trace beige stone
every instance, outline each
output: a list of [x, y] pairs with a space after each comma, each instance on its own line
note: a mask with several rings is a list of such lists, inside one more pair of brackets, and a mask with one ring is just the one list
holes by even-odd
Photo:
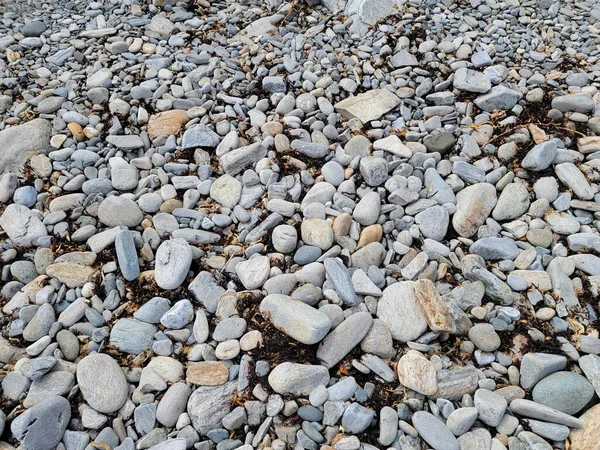
[[70, 288], [82, 287], [86, 282], [91, 281], [92, 277], [96, 271], [96, 269], [92, 267], [78, 264], [71, 262], [60, 262], [49, 265], [45, 271], [48, 276], [56, 278]]
[[397, 367], [397, 371], [399, 382], [408, 388], [424, 395], [432, 395], [436, 393], [438, 389], [435, 366], [424, 356], [419, 352], [415, 350], [409, 350], [405, 355], [400, 358]]
[[374, 224], [366, 227], [361, 233], [359, 239], [358, 243], [357, 248], [363, 247], [373, 242], [378, 242], [381, 240], [383, 232], [382, 226], [378, 224]]
[[187, 367], [186, 376], [186, 381], [196, 385], [205, 386], [218, 386], [223, 384], [227, 381], [229, 374], [228, 368], [224, 363], [216, 361], [208, 361], [195, 363]]
[[364, 123], [379, 119], [383, 115], [399, 105], [402, 101], [398, 96], [386, 89], [375, 89], [355, 96], [347, 98], [335, 104], [335, 109], [347, 119], [351, 119], [355, 118]]
[[414, 282], [414, 292], [418, 302], [425, 316], [430, 329], [437, 332], [456, 333], [456, 325], [451, 315], [448, 311], [446, 304], [439, 294], [432, 281], [428, 279], [422, 279]]
[[162, 135], [166, 136], [177, 135], [183, 126], [190, 120], [186, 111], [184, 110], [171, 110], [150, 116], [147, 128], [148, 135], [152, 139]]
[[598, 433], [598, 425], [600, 422], [600, 404], [597, 404], [584, 413], [579, 419], [583, 422], [583, 427], [580, 429], [572, 429], [569, 437], [571, 450], [595, 450], [600, 449], [600, 433]]

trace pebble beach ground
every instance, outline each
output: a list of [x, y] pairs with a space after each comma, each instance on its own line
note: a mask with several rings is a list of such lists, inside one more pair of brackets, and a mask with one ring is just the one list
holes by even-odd
[[204, 0], [2, 1], [0, 10], [0, 450], [249, 450], [254, 449], [361, 450], [600, 450], [600, 6], [596, 0], [293, 0]]

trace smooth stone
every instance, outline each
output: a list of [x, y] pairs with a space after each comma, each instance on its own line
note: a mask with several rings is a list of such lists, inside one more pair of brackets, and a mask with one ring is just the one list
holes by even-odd
[[497, 393], [484, 389], [479, 389], [475, 392], [474, 399], [474, 404], [478, 412], [480, 420], [486, 424], [493, 427], [497, 427], [501, 422], [507, 407], [507, 400]]
[[520, 378], [521, 386], [525, 389], [531, 389], [541, 380], [551, 374], [565, 368], [567, 363], [566, 356], [541, 353], [527, 353], [522, 359], [520, 369]]
[[445, 424], [431, 413], [424, 411], [416, 411], [412, 417], [412, 424], [419, 434], [433, 450], [460, 450], [459, 442]]
[[408, 350], [408, 352], [401, 357], [397, 365], [397, 373], [399, 382], [406, 387], [419, 393], [427, 396], [435, 394], [438, 388], [436, 377], [436, 370], [434, 364], [432, 363], [419, 352], [415, 350]]
[[214, 387], [208, 387], [204, 386], [200, 387], [193, 392], [188, 401], [187, 408], [187, 412], [191, 420], [192, 425], [197, 432], [204, 436], [210, 431], [220, 427], [222, 419], [229, 413], [231, 409], [232, 395], [236, 389], [236, 383], [232, 382], [228, 382], [220, 386]]
[[510, 409], [517, 414], [526, 417], [563, 425], [573, 428], [583, 428], [583, 423], [581, 420], [550, 407], [541, 404], [536, 402], [524, 399], [515, 399], [510, 402]]
[[103, 224], [109, 227], [125, 226], [129, 228], [134, 227], [140, 224], [143, 218], [143, 214], [138, 205], [133, 201], [127, 198], [119, 196], [110, 196], [102, 201], [98, 209], [98, 217]]
[[368, 332], [372, 324], [373, 320], [370, 314], [366, 312], [358, 312], [350, 316], [346, 319], [322, 340], [316, 354], [317, 357], [325, 367], [331, 368], [340, 361], [355, 347], [359, 344]]
[[54, 396], [48, 396], [39, 403], [28, 409], [12, 421], [10, 429], [13, 435], [20, 441], [23, 448], [30, 450], [50, 450], [56, 447], [61, 440], [69, 423], [71, 416], [71, 406], [68, 400], [62, 397]]
[[573, 372], [556, 372], [539, 381], [532, 390], [532, 397], [534, 401], [558, 410], [570, 415], [578, 413], [594, 396], [594, 388], [583, 376]]
[[272, 294], [266, 296], [262, 301], [260, 305], [261, 314], [271, 322], [274, 326], [285, 334], [302, 343], [308, 345], [316, 344], [322, 340], [327, 334], [331, 328], [331, 321], [327, 315], [308, 305], [285, 295]]
[[285, 362], [276, 366], [271, 372], [268, 377], [269, 384], [274, 391], [279, 394], [289, 394], [297, 396], [307, 396], [319, 385], [327, 386], [329, 379], [329, 372], [327, 368], [319, 365], [306, 365], [289, 362]]
[[165, 241], [161, 244], [156, 252], [155, 263], [155, 275], [156, 283], [163, 289], [171, 290], [176, 289], [183, 283], [187, 276], [190, 268], [193, 256], [191, 246], [183, 239], [177, 238]]
[[115, 246], [119, 267], [124, 278], [129, 281], [135, 280], [139, 276], [140, 271], [137, 252], [132, 234], [127, 230], [120, 230], [115, 237]]
[[459, 235], [463, 237], [470, 237], [477, 233], [480, 226], [483, 225], [491, 212], [496, 205], [496, 190], [493, 185], [486, 183], [479, 183], [467, 187], [459, 191], [456, 196], [457, 204], [456, 211], [453, 216], [452, 223], [454, 228]]
[[128, 398], [129, 391], [127, 381], [121, 368], [115, 360], [109, 355], [96, 353], [91, 353], [80, 361], [77, 366], [77, 382], [84, 398], [89, 405], [97, 411], [103, 413], [111, 413], [121, 408]]
[[150, 349], [154, 340], [154, 335], [156, 332], [156, 327], [150, 324], [131, 319], [124, 318], [118, 320], [113, 326], [110, 333], [109, 342], [119, 350], [123, 352], [137, 355], [142, 352]]
[[5, 209], [0, 219], [0, 225], [14, 244], [21, 247], [29, 247], [35, 243], [38, 239], [48, 235], [46, 228], [40, 219], [35, 215], [26, 207], [22, 205], [10, 204]]

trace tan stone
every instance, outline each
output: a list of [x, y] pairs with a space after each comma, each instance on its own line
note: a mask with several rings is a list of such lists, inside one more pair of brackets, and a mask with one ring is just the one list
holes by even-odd
[[357, 248], [363, 247], [373, 242], [378, 242], [381, 240], [383, 231], [381, 224], [375, 224], [366, 227], [361, 233], [359, 239], [358, 243]]
[[96, 269], [92, 267], [78, 264], [71, 262], [60, 262], [49, 265], [45, 271], [48, 276], [56, 278], [70, 288], [82, 287], [86, 282], [91, 281], [92, 277], [96, 271]]
[[75, 122], [72, 122], [67, 125], [67, 127], [72, 134], [76, 141], [81, 141], [85, 139], [85, 135], [82, 128], [79, 124]]
[[569, 437], [571, 450], [595, 450], [600, 449], [600, 433], [598, 433], [598, 425], [600, 422], [600, 404], [597, 404], [584, 413], [579, 419], [583, 422], [583, 427], [580, 429], [572, 429]]
[[400, 358], [397, 367], [397, 371], [399, 382], [406, 387], [424, 395], [432, 395], [436, 393], [438, 389], [435, 366], [424, 356], [419, 352], [415, 350], [409, 350], [405, 355]]
[[209, 361], [207, 362], [200, 362], [191, 364], [187, 369], [186, 374], [186, 381], [196, 385], [205, 386], [218, 386], [223, 384], [227, 381], [229, 374], [228, 368], [224, 363], [215, 361]]
[[456, 325], [452, 316], [448, 311], [446, 304], [439, 294], [432, 281], [428, 279], [419, 279], [414, 284], [414, 292], [418, 302], [425, 316], [430, 329], [439, 332], [456, 333]]
[[531, 134], [533, 140], [535, 144], [538, 144], [547, 140], [547, 136], [544, 130], [543, 130], [539, 127], [537, 125], [533, 124], [529, 123], [531, 124], [528, 124], [528, 129]]
[[147, 130], [150, 140], [162, 135], [168, 136], [178, 134], [182, 127], [190, 120], [186, 111], [184, 110], [171, 110], [150, 116], [147, 128]]
[[579, 138], [577, 142], [578, 151], [584, 154], [594, 153], [600, 149], [600, 136], [587, 136], [589, 137]]
[[303, 220], [301, 226], [301, 234], [303, 242], [307, 245], [312, 245], [318, 247], [324, 251], [328, 250], [332, 245], [334, 240], [334, 236], [331, 223], [323, 219], [312, 218]]
[[333, 223], [333, 229], [335, 237], [346, 236], [349, 232], [352, 221], [352, 216], [348, 213], [343, 213], [336, 217]]

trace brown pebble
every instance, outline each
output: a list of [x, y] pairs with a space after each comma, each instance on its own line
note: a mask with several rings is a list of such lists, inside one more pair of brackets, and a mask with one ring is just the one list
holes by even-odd
[[229, 376], [229, 372], [227, 367], [224, 363], [216, 361], [209, 361], [207, 362], [201, 362], [190, 364], [187, 369], [186, 374], [186, 381], [199, 386], [218, 386], [224, 384], [227, 380]]

